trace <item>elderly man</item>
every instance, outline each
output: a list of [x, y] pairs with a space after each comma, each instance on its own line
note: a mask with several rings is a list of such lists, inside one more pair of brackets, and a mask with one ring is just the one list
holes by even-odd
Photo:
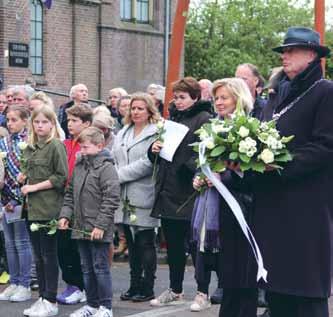
[[252, 180], [255, 195], [254, 232], [263, 254], [265, 266], [268, 271], [267, 282], [260, 285], [267, 290], [268, 302], [272, 317], [328, 317], [328, 300], [331, 290], [332, 244], [331, 239], [333, 232], [332, 192], [333, 184], [333, 109], [332, 105], [333, 83], [322, 78], [321, 59], [330, 53], [327, 47], [320, 45], [320, 37], [318, 33], [304, 27], [293, 27], [287, 30], [283, 45], [272, 49], [281, 55], [283, 70], [283, 75], [271, 95], [263, 114], [264, 120], [275, 119], [280, 133], [285, 136], [294, 135], [294, 139], [287, 145], [293, 156], [293, 161], [287, 163], [282, 171], [267, 170], [263, 175], [254, 176]]
[[266, 101], [260, 97], [257, 93], [257, 88], [262, 77], [259, 72], [258, 68], [254, 65], [249, 63], [244, 63], [246, 64], [240, 64], [237, 68], [235, 73], [235, 77], [243, 79], [246, 83], [249, 88], [254, 101], [253, 109], [251, 115], [259, 119], [261, 118], [261, 114], [264, 107], [266, 103]]
[[60, 106], [58, 116], [58, 120], [61, 126], [65, 133], [67, 139], [68, 137], [69, 139], [69, 134], [67, 124], [67, 118], [66, 109], [76, 104], [85, 103], [89, 102], [88, 101], [88, 89], [86, 85], [80, 83], [76, 85], [72, 86], [69, 93], [70, 101]]
[[213, 84], [209, 79], [201, 79], [199, 82], [199, 83], [201, 90], [201, 100], [206, 100], [212, 102], [213, 100], [212, 92]]
[[[17, 85], [19, 86], [14, 86], [12, 90], [12, 96], [13, 104], [18, 104], [23, 105], [28, 108], [29, 108], [30, 103], [29, 99], [35, 91], [34, 90], [31, 86], [27, 85]], [[9, 90], [12, 88], [8, 89]]]

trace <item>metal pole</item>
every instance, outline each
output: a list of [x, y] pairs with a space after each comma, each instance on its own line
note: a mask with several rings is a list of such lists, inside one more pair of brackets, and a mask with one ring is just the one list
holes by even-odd
[[164, 85], [166, 84], [167, 76], [168, 64], [169, 52], [169, 48], [170, 40], [169, 42], [170, 24], [170, 0], [165, 0], [165, 17], [164, 40]]
[[[315, 29], [318, 33], [319, 32], [321, 40], [321, 44], [324, 44], [325, 42], [325, 0], [315, 0]], [[322, 64], [323, 72], [325, 75], [325, 66], [326, 60], [324, 59], [322, 59]]]
[[168, 70], [167, 79], [165, 100], [163, 112], [164, 118], [168, 117], [168, 105], [172, 98], [172, 89], [171, 84], [175, 81], [179, 79], [180, 67], [183, 46], [185, 31], [186, 21], [188, 13], [190, 0], [177, 0], [177, 7], [173, 25], [172, 32], [170, 48], [168, 64]]

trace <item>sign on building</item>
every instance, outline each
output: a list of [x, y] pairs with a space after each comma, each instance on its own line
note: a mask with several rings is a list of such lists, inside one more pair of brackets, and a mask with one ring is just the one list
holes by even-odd
[[9, 45], [9, 66], [16, 67], [25, 67], [25, 68], [29, 67], [29, 45], [24, 43], [14, 43], [10, 42]]

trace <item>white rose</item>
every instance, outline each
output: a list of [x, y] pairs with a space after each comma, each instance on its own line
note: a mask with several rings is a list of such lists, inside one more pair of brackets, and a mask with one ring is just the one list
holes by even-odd
[[209, 137], [208, 133], [206, 132], [207, 131], [202, 129], [200, 132], [199, 138], [201, 139], [199, 140], [203, 140]]
[[158, 129], [162, 129], [164, 126], [164, 121], [163, 120], [159, 120], [156, 125]]
[[215, 145], [213, 138], [209, 137], [211, 138], [206, 138], [204, 141], [205, 145], [208, 149], [212, 149], [216, 146]]
[[130, 217], [130, 222], [135, 222], [137, 220], [137, 216], [135, 214], [131, 213], [129, 219]]
[[30, 231], [33, 232], [40, 230], [39, 229], [39, 225], [35, 223], [32, 223], [30, 226]]
[[223, 125], [219, 124], [220, 125], [212, 125], [212, 128], [213, 132], [217, 134], [222, 132], [226, 132], [225, 129], [226, 129]]
[[0, 152], [0, 159], [3, 159], [7, 157], [7, 152]]
[[274, 162], [274, 156], [273, 152], [268, 149], [264, 149], [260, 155], [261, 160], [266, 164], [269, 164]]
[[27, 148], [28, 144], [26, 142], [22, 141], [18, 143], [18, 146], [21, 151], [23, 151]]
[[241, 126], [238, 132], [239, 135], [243, 138], [247, 137], [249, 134], [249, 129], [245, 128], [247, 127]]

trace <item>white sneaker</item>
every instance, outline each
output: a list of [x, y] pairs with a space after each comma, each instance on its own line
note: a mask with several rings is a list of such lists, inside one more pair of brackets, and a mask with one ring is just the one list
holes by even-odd
[[86, 297], [84, 291], [77, 290], [74, 292], [69, 296], [65, 298], [65, 303], [68, 304], [76, 304], [82, 302], [82, 298], [83, 299]]
[[56, 316], [58, 313], [58, 307], [57, 303], [52, 303], [45, 299], [43, 299], [41, 304], [32, 312], [28, 315], [31, 317], [45, 317]]
[[13, 296], [18, 288], [18, 286], [14, 284], [9, 285], [1, 294], [0, 292], [0, 300], [5, 301], [5, 300], [9, 300], [11, 296]]
[[211, 306], [211, 303], [208, 297], [208, 295], [201, 292], [198, 292], [196, 296], [195, 297], [194, 302], [191, 304], [190, 309], [191, 311], [195, 312], [199, 312], [208, 308]]
[[34, 313], [35, 309], [36, 311], [38, 307], [39, 309], [39, 306], [43, 304], [43, 301], [41, 297], [34, 303], [33, 303], [31, 307], [27, 309], [26, 308], [23, 312], [23, 315], [28, 316], [29, 316], [33, 313]]
[[82, 297], [80, 301], [80, 303], [84, 303], [87, 302], [87, 299], [85, 291], [83, 289], [82, 293]]
[[103, 306], [100, 306], [100, 307], [96, 313], [96, 314], [93, 315], [93, 317], [113, 317], [113, 314], [112, 309], [109, 309]]
[[89, 317], [95, 315], [97, 312], [99, 310], [88, 305], [86, 305], [84, 306], [70, 314], [70, 316], [68, 317]]
[[10, 297], [10, 301], [15, 302], [22, 302], [31, 299], [31, 292], [30, 288], [27, 288], [21, 285], [19, 285], [16, 289], [14, 294]]
[[178, 294], [174, 293], [171, 289], [168, 289], [162, 293], [157, 298], [153, 299], [150, 301], [150, 305], [156, 307], [170, 305], [184, 304], [184, 294], [182, 293]]

